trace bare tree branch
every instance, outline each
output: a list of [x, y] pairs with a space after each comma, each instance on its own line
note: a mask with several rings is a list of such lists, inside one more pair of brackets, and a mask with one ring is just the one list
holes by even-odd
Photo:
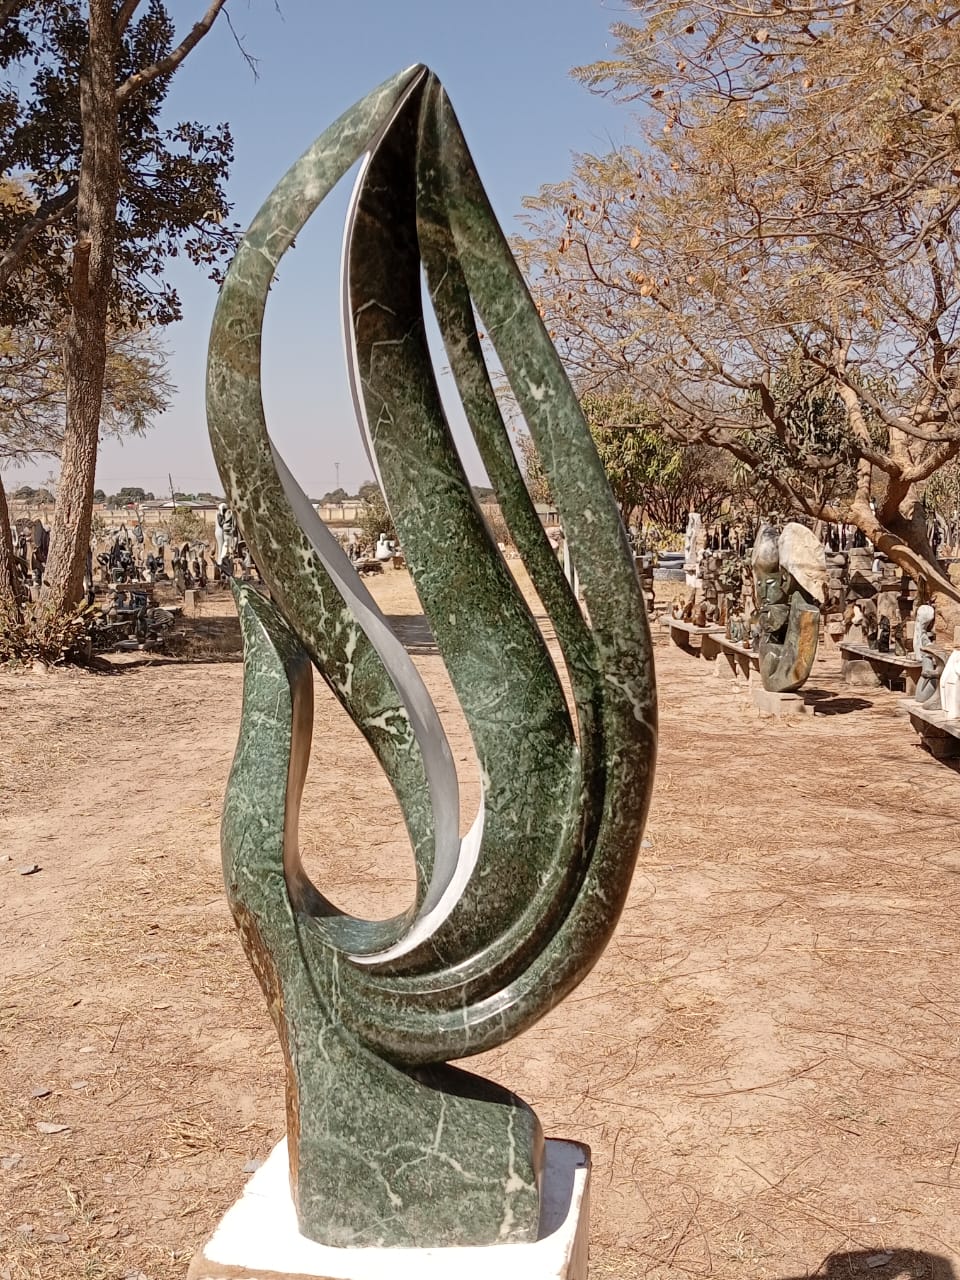
[[136, 10], [141, 2], [141, 0], [123, 0], [115, 20], [115, 31], [117, 40], [121, 39], [127, 28]]
[[242, 41], [233, 24], [229, 11], [225, 9], [224, 17], [238, 50], [241, 54], [248, 66], [255, 80], [259, 80], [259, 74], [258, 70], [259, 60], [249, 53]]
[[158, 77], [174, 71], [209, 32], [220, 13], [225, 7], [227, 0], [212, 0], [204, 16], [195, 24], [177, 47], [166, 56], [155, 63], [134, 73], [118, 87], [116, 93], [117, 101], [120, 105], [135, 92]]

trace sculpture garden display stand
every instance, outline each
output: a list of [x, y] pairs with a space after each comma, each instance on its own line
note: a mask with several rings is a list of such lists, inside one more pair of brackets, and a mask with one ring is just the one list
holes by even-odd
[[776, 692], [765, 689], [759, 679], [753, 679], [750, 683], [751, 704], [760, 714], [781, 718], [813, 713], [813, 707], [807, 704], [802, 694]]
[[[704, 636], [701, 642], [701, 656], [708, 660], [716, 660], [722, 657], [726, 661], [728, 672], [736, 682], [749, 682], [758, 673], [759, 659], [757, 652], [741, 643], [730, 639], [720, 630]], [[716, 669], [718, 676], [722, 674], [724, 669], [718, 660]]]
[[324, 1280], [489, 1280], [493, 1266], [498, 1280], [586, 1280], [589, 1227], [589, 1150], [579, 1143], [546, 1140], [540, 1238], [537, 1242], [497, 1246], [492, 1259], [490, 1247], [346, 1250], [319, 1245], [300, 1234], [289, 1186], [286, 1142], [279, 1143], [263, 1166], [253, 1175], [241, 1199], [227, 1212], [213, 1238], [193, 1260], [186, 1280], [234, 1280], [241, 1274], [253, 1280], [273, 1280], [277, 1277], [318, 1277]]
[[[685, 651], [693, 653], [702, 652], [696, 645], [702, 645], [705, 638], [723, 634], [723, 627], [714, 625], [701, 627], [689, 622], [665, 614], [660, 623], [668, 628], [672, 642]], [[692, 643], [697, 640], [697, 644]]]
[[942, 760], [960, 759], [960, 719], [947, 716], [943, 711], [926, 709], [911, 701], [903, 704], [913, 727], [920, 736], [923, 743], [935, 759]]
[[[271, 594], [234, 583], [244, 643], [244, 691], [239, 742], [226, 793], [221, 840], [227, 900], [279, 1034], [286, 1068], [287, 1152], [275, 1154], [195, 1265], [228, 1267], [221, 1275], [300, 1275], [302, 1239], [320, 1275], [366, 1277], [373, 1254], [391, 1253], [389, 1275], [429, 1276], [428, 1254], [441, 1252], [444, 1276], [467, 1275], [465, 1252], [483, 1253], [485, 1276], [518, 1263], [530, 1280], [556, 1266], [558, 1243], [569, 1275], [582, 1275], [586, 1216], [586, 1150], [567, 1226], [543, 1235], [556, 1193], [556, 1158], [531, 1107], [507, 1089], [447, 1065], [517, 1036], [572, 991], [602, 954], [627, 896], [649, 802], [656, 742], [656, 699], [647, 613], [627, 539], [580, 408], [487, 200], [446, 94], [428, 69], [416, 66], [382, 85], [333, 124], [280, 181], [247, 232], [225, 279], [211, 337], [206, 387], [209, 433], [230, 509]], [[480, 811], [462, 839], [459, 779], [442, 723], [422, 679], [359, 576], [287, 468], [267, 433], [260, 387], [260, 346], [266, 300], [280, 260], [322, 199], [362, 156], [343, 256], [349, 368], [356, 411], [415, 586], [473, 740], [482, 780]], [[310, 748], [315, 669], [365, 737], [390, 781], [405, 818], [416, 866], [416, 890], [408, 910], [391, 920], [362, 921], [341, 912], [308, 878], [300, 860], [297, 819]], [[555, 633], [572, 688], [572, 712], [546, 642], [482, 518], [443, 410], [426, 337], [423, 278], [467, 418], [511, 535]], [[480, 317], [544, 463], [579, 581], [584, 609], [566, 579], [528, 494], [488, 375], [474, 314]], [[276, 1254], [253, 1248], [265, 1229], [278, 1246]], [[287, 1191], [277, 1190], [276, 1167], [287, 1159]], [[262, 1217], [264, 1188], [279, 1227]]]
[[906, 694], [911, 695], [915, 692], [921, 668], [921, 662], [912, 655], [897, 655], [893, 653], [882, 653], [865, 645], [842, 640], [839, 646], [842, 660], [841, 672], [844, 682], [852, 687], [876, 687], [882, 684], [891, 687], [896, 682], [903, 681]]

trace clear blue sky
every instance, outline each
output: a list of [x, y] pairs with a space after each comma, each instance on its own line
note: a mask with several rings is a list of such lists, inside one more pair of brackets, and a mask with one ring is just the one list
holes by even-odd
[[[524, 196], [567, 175], [575, 152], [606, 151], [623, 140], [631, 126], [627, 110], [587, 91], [569, 77], [570, 67], [600, 58], [610, 46], [609, 25], [625, 15], [617, 0], [374, 0], [280, 0], [280, 15], [271, 0], [230, 0], [234, 26], [258, 64], [259, 79], [254, 80], [222, 19], [182, 66], [168, 96], [169, 119], [229, 120], [237, 151], [228, 190], [236, 219], [244, 228], [282, 173], [343, 110], [396, 70], [424, 61], [441, 77], [453, 103], [504, 231], [515, 233]], [[315, 497], [334, 487], [338, 461], [340, 483], [351, 492], [370, 475], [350, 406], [340, 331], [338, 287], [341, 226], [352, 182], [351, 175], [320, 209], [285, 259], [268, 305], [264, 347], [264, 396], [270, 432], [306, 491]], [[221, 490], [207, 441], [204, 413], [204, 364], [216, 288], [199, 269], [178, 258], [169, 267], [183, 302], [184, 320], [164, 333], [177, 393], [174, 404], [143, 439], [102, 446], [96, 482], [110, 493], [123, 484], [139, 484], [161, 496], [170, 472], [179, 491]], [[205, 0], [171, 0], [169, 7], [182, 32], [203, 9]], [[52, 467], [45, 461], [7, 476], [9, 485], [44, 480]], [[473, 479], [483, 479], [467, 448], [464, 455]]]

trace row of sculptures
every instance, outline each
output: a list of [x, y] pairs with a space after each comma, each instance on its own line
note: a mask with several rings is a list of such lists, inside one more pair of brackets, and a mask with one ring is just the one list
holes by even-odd
[[809, 528], [791, 521], [781, 529], [771, 523], [760, 526], [751, 547], [740, 552], [702, 549], [697, 560], [697, 580], [701, 586], [687, 601], [674, 605], [674, 615], [697, 626], [724, 626], [728, 640], [758, 654], [759, 673], [765, 690], [783, 693], [796, 691], [808, 679], [817, 650], [821, 613], [826, 600], [827, 571], [824, 547]]
[[842, 620], [843, 636], [878, 652], [916, 658], [921, 668], [915, 698], [924, 708], [944, 711], [950, 718], [960, 718], [960, 650], [946, 655], [936, 644], [935, 607], [927, 602], [916, 609], [912, 642], [907, 638], [907, 623], [914, 610], [915, 586], [884, 557], [863, 547], [831, 552], [808, 528], [794, 522], [760, 527], [752, 547], [741, 553], [705, 546], [696, 554], [696, 539], [703, 536], [697, 517], [691, 517], [687, 532], [686, 558], [694, 566], [697, 589], [685, 600], [674, 603], [672, 615], [699, 627], [723, 626], [729, 641], [758, 654], [759, 673], [765, 690], [787, 693], [799, 689], [809, 676], [816, 655], [821, 619], [826, 614]]
[[[171, 580], [182, 594], [187, 588], [205, 586], [208, 581], [227, 581], [238, 573], [248, 578], [255, 569], [250, 553], [240, 535], [235, 516], [225, 502], [218, 505], [214, 526], [215, 549], [208, 565], [209, 546], [203, 539], [172, 544], [167, 530], [157, 528], [150, 536], [151, 548], [147, 548], [144, 530], [139, 522], [129, 527], [124, 523], [108, 531], [106, 537], [93, 535], [87, 557], [85, 587], [88, 600], [93, 601], [95, 567], [99, 569], [102, 581], [113, 586], [129, 583]], [[15, 563], [24, 591], [42, 587], [50, 546], [50, 527], [37, 519], [16, 521], [10, 528]], [[168, 546], [171, 553], [171, 564], [168, 572], [166, 560]]]

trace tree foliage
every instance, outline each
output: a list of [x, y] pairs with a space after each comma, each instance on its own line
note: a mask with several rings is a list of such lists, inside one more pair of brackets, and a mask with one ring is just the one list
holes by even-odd
[[638, 21], [615, 25], [615, 56], [576, 71], [588, 86], [644, 108], [635, 144], [605, 156], [581, 156], [571, 178], [531, 199], [531, 235], [519, 246], [542, 313], [582, 391], [627, 388], [656, 409], [657, 427], [674, 438], [722, 448], [773, 486], [786, 510], [811, 518], [851, 521], [904, 567], [942, 590], [956, 593], [930, 555], [919, 498], [923, 483], [960, 451], [960, 106], [960, 14], [926, 0], [898, 4], [869, 0], [852, 5], [813, 0], [803, 6], [627, 0]]
[[[95, 467], [105, 387], [108, 327], [124, 331], [179, 319], [179, 301], [163, 270], [167, 258], [183, 252], [217, 276], [219, 262], [233, 246], [234, 232], [225, 226], [224, 181], [233, 150], [228, 127], [182, 123], [171, 129], [159, 125], [159, 114], [177, 68], [213, 27], [227, 0], [212, 0], [178, 43], [166, 4], [157, 0], [3, 0], [0, 13], [0, 155], [6, 183], [0, 197], [0, 323], [38, 322], [51, 313], [62, 315], [65, 412], [59, 490], [43, 587], [44, 602], [54, 615], [68, 613], [79, 598], [91, 524]], [[10, 577], [9, 531], [0, 530], [0, 595], [17, 611], [16, 584]]]
[[582, 397], [581, 404], [613, 494], [626, 524], [635, 519], [641, 526], [652, 524], [664, 532], [675, 532], [683, 528], [688, 511], [697, 510], [709, 524], [717, 519], [735, 488], [731, 468], [702, 447], [685, 448], [668, 439], [656, 426], [656, 414], [628, 393], [604, 394], [593, 392]]
[[[656, 415], [644, 401], [638, 400], [629, 392], [589, 392], [580, 399], [582, 408], [613, 495], [625, 524], [654, 525], [663, 533], [682, 531], [689, 511], [697, 510], [709, 524], [715, 521], [737, 493], [738, 486], [729, 462], [705, 447], [683, 446], [667, 438], [658, 428]], [[518, 443], [521, 465], [530, 494], [537, 502], [551, 502], [550, 488], [533, 440], [524, 433]]]
[[531, 436], [524, 430], [516, 435], [516, 450], [527, 488], [531, 498], [536, 503], [551, 504], [553, 500], [550, 483], [538, 452]]
[[186, 542], [203, 542], [207, 540], [207, 527], [200, 513], [187, 506], [175, 506], [164, 519], [164, 526], [174, 544]]
[[139, 486], [122, 486], [117, 493], [107, 496], [103, 499], [108, 507], [115, 508], [120, 508], [132, 505], [136, 505], [144, 501], [154, 501], [154, 494], [145, 490]]
[[[236, 241], [223, 188], [234, 150], [229, 125], [182, 122], [167, 128], [158, 122], [177, 64], [158, 71], [175, 54], [175, 27], [164, 2], [149, 0], [144, 5], [117, 5], [115, 66], [120, 158], [119, 204], [116, 213], [115, 268], [110, 303], [115, 322], [125, 325], [165, 324], [181, 317], [180, 301], [164, 270], [168, 259], [183, 253], [218, 277], [219, 265]], [[80, 103], [82, 74], [88, 51], [88, 21], [82, 0], [27, 0], [0, 24], [0, 68], [7, 78], [0, 96], [0, 161], [8, 181], [0, 193], [0, 321], [8, 324], [45, 316], [52, 301], [68, 307], [77, 230], [75, 217], [84, 142]], [[141, 9], [123, 26], [124, 13]]]
[[[67, 405], [63, 357], [62, 323], [49, 316], [46, 322], [36, 320], [0, 329], [0, 462], [21, 463], [42, 455], [59, 456], [63, 443]], [[168, 408], [173, 388], [167, 376], [166, 354], [149, 332], [135, 330], [108, 333], [100, 432], [109, 435], [143, 434], [154, 417]]]
[[384, 534], [389, 539], [394, 540], [398, 537], [393, 519], [379, 486], [374, 482], [368, 482], [360, 487], [360, 493], [363, 500], [363, 508], [360, 515], [361, 541], [363, 546], [372, 551], [376, 544], [380, 534]]

